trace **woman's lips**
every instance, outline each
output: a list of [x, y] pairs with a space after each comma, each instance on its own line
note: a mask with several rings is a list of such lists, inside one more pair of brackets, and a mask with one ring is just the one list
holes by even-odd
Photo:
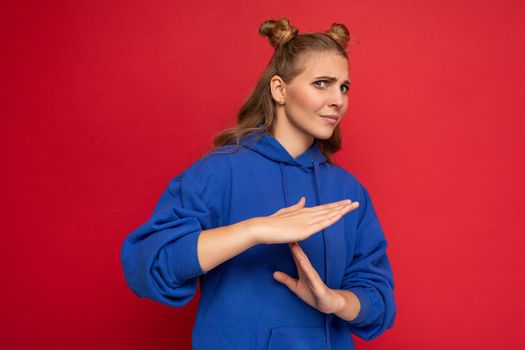
[[329, 115], [325, 116], [320, 116], [321, 118], [330, 123], [333, 124], [337, 123], [338, 117], [334, 115]]

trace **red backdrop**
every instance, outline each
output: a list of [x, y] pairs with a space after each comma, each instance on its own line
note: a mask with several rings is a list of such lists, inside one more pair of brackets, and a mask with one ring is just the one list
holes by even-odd
[[125, 283], [119, 259], [121, 240], [148, 217], [167, 182], [209, 149], [214, 133], [235, 123], [235, 114], [272, 55], [272, 47], [256, 32], [263, 20], [285, 16], [302, 31], [325, 31], [332, 22], [344, 22], [359, 41], [350, 54], [350, 107], [342, 123], [344, 143], [335, 160], [365, 183], [372, 196], [389, 243], [389, 253], [394, 273], [398, 313], [394, 328], [370, 343], [356, 338], [358, 349], [521, 349], [525, 348], [524, 315], [524, 170], [524, 3], [520, 1], [297, 1], [246, 2], [92, 1], [19, 1], [1, 5], [2, 112], [1, 145], [2, 167], [2, 235], [0, 307], [2, 349], [189, 349], [198, 296], [182, 310], [136, 297]]

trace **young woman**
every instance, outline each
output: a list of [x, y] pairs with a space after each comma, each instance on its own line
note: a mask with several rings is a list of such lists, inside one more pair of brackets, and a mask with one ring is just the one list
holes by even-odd
[[200, 300], [192, 337], [193, 349], [317, 349], [354, 349], [351, 333], [369, 341], [393, 326], [396, 312], [392, 271], [386, 252], [387, 244], [370, 196], [365, 188], [352, 174], [332, 162], [331, 155], [341, 147], [339, 124], [347, 110], [349, 89], [347, 47], [349, 35], [345, 25], [335, 24], [325, 33], [299, 33], [286, 18], [267, 21], [260, 26], [260, 34], [266, 36], [276, 51], [251, 95], [239, 111], [237, 126], [216, 136], [214, 148], [170, 181], [149, 219], [126, 237], [122, 247], [121, 258], [126, 281], [135, 294], [175, 307], [185, 306], [195, 295], [198, 282], [200, 286]]

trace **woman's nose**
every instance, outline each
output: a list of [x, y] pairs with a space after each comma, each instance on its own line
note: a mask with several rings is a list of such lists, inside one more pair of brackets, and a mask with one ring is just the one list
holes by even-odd
[[340, 107], [343, 105], [345, 97], [343, 93], [339, 90], [334, 89], [334, 91], [330, 96], [329, 104], [332, 106], [339, 107]]

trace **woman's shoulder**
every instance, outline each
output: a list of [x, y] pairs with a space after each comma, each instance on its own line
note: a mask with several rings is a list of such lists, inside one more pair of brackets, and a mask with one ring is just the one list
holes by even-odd
[[330, 163], [326, 163], [330, 171], [332, 176], [338, 180], [340, 182], [342, 182], [351, 187], [357, 187], [362, 186], [360, 182], [354, 174], [345, 168], [340, 165], [334, 163]]
[[350, 171], [343, 167], [334, 163], [327, 163], [332, 172], [331, 177], [335, 178], [340, 184], [344, 184], [341, 187], [347, 195], [351, 195], [360, 200], [367, 200], [370, 196], [365, 183]]
[[372, 218], [376, 215], [373, 203], [372, 202], [372, 197], [364, 183], [348, 170], [336, 164], [328, 164], [334, 172], [338, 172], [343, 180], [341, 182], [345, 185], [341, 186], [342, 190], [345, 194], [345, 196], [359, 202], [359, 206], [357, 210], [360, 223], [365, 219]]
[[228, 146], [223, 146], [215, 148], [196, 159], [180, 173], [171, 180], [176, 181], [183, 180], [193, 182], [207, 183], [212, 182], [219, 182], [229, 178], [231, 173], [230, 159], [230, 152], [232, 151], [232, 147]]

